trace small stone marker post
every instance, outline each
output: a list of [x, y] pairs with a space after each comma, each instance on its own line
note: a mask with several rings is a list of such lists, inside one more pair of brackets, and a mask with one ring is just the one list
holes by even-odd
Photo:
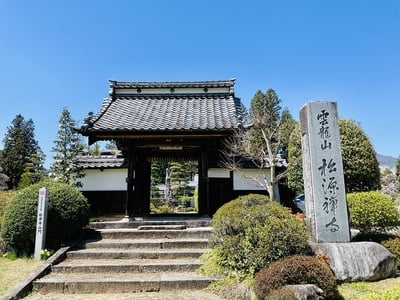
[[305, 195], [306, 213], [308, 220], [308, 228], [311, 234], [313, 241], [319, 243], [346, 242], [350, 242], [350, 234], [343, 171], [343, 166], [340, 142], [340, 136], [337, 109], [337, 104], [334, 102], [316, 101], [317, 102], [310, 102], [303, 106], [300, 112], [303, 160], [303, 171]]
[[41, 259], [41, 250], [44, 248], [45, 244], [46, 237], [47, 217], [48, 205], [47, 192], [47, 188], [44, 187], [39, 189], [39, 197], [38, 204], [37, 219], [36, 232], [34, 259], [39, 260]]

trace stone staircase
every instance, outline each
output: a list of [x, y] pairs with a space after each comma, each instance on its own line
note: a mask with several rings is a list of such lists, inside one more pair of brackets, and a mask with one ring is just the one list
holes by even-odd
[[174, 290], [201, 290], [216, 279], [218, 279], [199, 275], [195, 271], [201, 264], [199, 257], [204, 253], [208, 245], [208, 240], [211, 230], [211, 223], [209, 219], [203, 220], [158, 221], [114, 222], [91, 224], [94, 229], [90, 235], [74, 249], [68, 252], [65, 260], [58, 264], [53, 266], [51, 273], [34, 282], [34, 292], [42, 294], [88, 294], [158, 292]]

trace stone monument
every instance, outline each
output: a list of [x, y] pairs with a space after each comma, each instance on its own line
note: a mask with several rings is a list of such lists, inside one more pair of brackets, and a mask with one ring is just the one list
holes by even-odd
[[307, 103], [300, 111], [301, 132], [302, 138], [303, 166], [306, 212], [309, 230], [313, 241], [318, 243], [341, 242], [350, 242], [350, 234], [343, 172], [343, 168], [337, 110], [336, 102], [317, 101]]
[[323, 253], [327, 255], [330, 266], [337, 279], [341, 281], [378, 280], [395, 275], [397, 271], [396, 257], [381, 245], [373, 242], [350, 242], [349, 219], [346, 200], [342, 157], [340, 143], [340, 136], [336, 103], [323, 101], [308, 102], [300, 111], [301, 133], [302, 137], [303, 169], [307, 225], [313, 242], [311, 246], [315, 253]]
[[36, 235], [35, 242], [35, 246], [34, 257], [37, 261], [41, 259], [41, 251], [45, 246], [46, 237], [47, 221], [48, 201], [47, 192], [47, 188], [44, 187], [39, 189], [38, 209], [37, 214]]

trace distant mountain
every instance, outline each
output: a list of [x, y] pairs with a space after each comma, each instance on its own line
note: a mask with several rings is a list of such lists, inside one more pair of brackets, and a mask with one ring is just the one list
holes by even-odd
[[397, 158], [390, 156], [386, 156], [378, 154], [376, 155], [379, 165], [382, 167], [396, 168], [395, 167], [397, 161]]

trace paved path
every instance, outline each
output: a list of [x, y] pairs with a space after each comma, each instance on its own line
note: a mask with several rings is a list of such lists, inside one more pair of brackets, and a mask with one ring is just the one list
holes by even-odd
[[141, 293], [133, 293], [129, 294], [125, 293], [121, 294], [115, 293], [117, 294], [47, 294], [43, 295], [38, 293], [33, 293], [23, 299], [29, 300], [59, 300], [63, 299], [74, 300], [78, 300], [82, 299], [87, 300], [144, 300], [223, 300], [225, 299], [210, 293], [200, 290], [201, 291], [191, 290], [181, 290], [179, 291], [151, 292]]

